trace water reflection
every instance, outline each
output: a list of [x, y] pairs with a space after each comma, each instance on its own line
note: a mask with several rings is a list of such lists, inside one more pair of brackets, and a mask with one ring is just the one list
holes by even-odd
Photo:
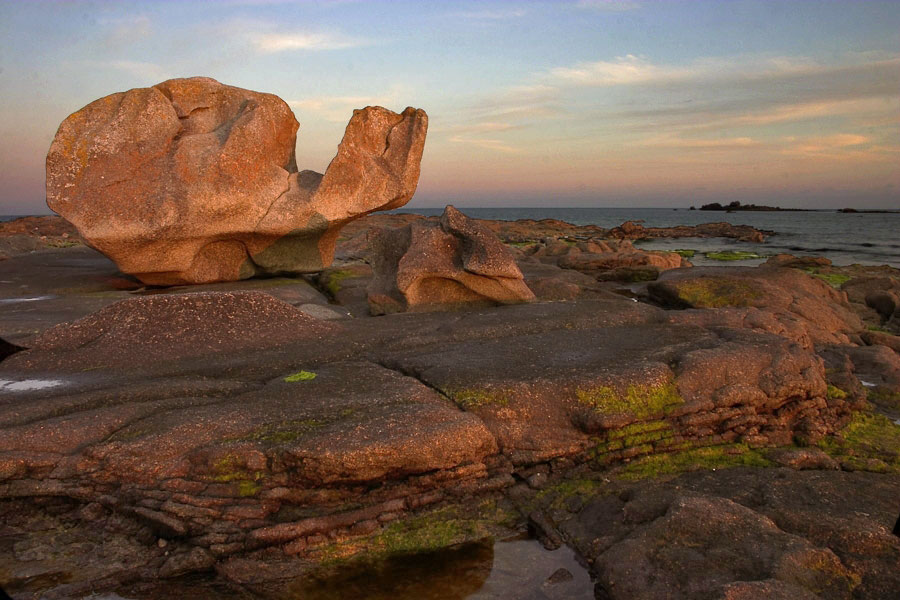
[[340, 600], [352, 598], [372, 600], [594, 600], [594, 586], [586, 569], [579, 564], [573, 551], [565, 546], [553, 552], [545, 550], [535, 539], [515, 538], [495, 543], [490, 539], [430, 553], [392, 558], [376, 562], [360, 563], [322, 570], [286, 584], [265, 584], [245, 589], [211, 577], [196, 576], [163, 582], [139, 584], [112, 594], [90, 596], [91, 600], [160, 600], [164, 598], [189, 597], [195, 600], [254, 599], [277, 600]]
[[332, 600], [340, 598], [366, 598], [370, 600], [462, 600], [470, 597], [482, 587], [491, 574], [494, 557], [494, 545], [490, 540], [438, 552], [394, 558], [360, 568], [342, 569], [329, 573], [327, 577], [308, 577], [291, 587], [290, 591], [284, 598], [294, 600]]
[[334, 600], [342, 598], [365, 598], [375, 600], [487, 600], [497, 599], [542, 600], [568, 599], [577, 600], [594, 600], [593, 585], [587, 572], [577, 561], [573, 551], [565, 547], [553, 552], [546, 551], [536, 540], [519, 538], [496, 543], [490, 540], [428, 554], [396, 558], [366, 568], [332, 572], [326, 577], [310, 577], [291, 589], [285, 600]]

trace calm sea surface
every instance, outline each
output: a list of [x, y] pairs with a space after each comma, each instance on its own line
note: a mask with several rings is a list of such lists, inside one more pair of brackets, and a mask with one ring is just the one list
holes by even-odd
[[[649, 249], [670, 250], [683, 248], [697, 250], [693, 264], [722, 264], [702, 257], [703, 252], [722, 250], [745, 250], [765, 255], [787, 252], [798, 255], [823, 255], [840, 265], [856, 263], [870, 265], [887, 264], [900, 269], [900, 213], [840, 213], [833, 211], [795, 212], [720, 212], [679, 209], [639, 208], [462, 208], [463, 213], [475, 218], [505, 220], [528, 219], [557, 219], [580, 225], [594, 224], [604, 228], [612, 228], [628, 220], [642, 221], [648, 228], [724, 221], [734, 224], [743, 224], [777, 232], [761, 244], [757, 244], [717, 238], [705, 239], [697, 238], [663, 239], [640, 243], [641, 247]], [[432, 216], [441, 214], [442, 209], [406, 209], [394, 211]], [[750, 260], [733, 264], [751, 265], [762, 262]], [[11, 220], [15, 216], [0, 216], [0, 221]]]
[[[605, 228], [612, 228], [628, 220], [641, 220], [646, 227], [662, 227], [724, 221], [733, 224], [743, 224], [777, 232], [761, 244], [717, 238], [704, 239], [698, 238], [664, 239], [640, 243], [641, 248], [667, 250], [684, 248], [697, 250], [693, 264], [723, 264], [718, 261], [708, 261], [699, 255], [703, 252], [722, 250], [745, 250], [764, 255], [787, 253], [798, 255], [822, 255], [840, 265], [857, 263], [868, 265], [887, 264], [900, 269], [900, 213], [840, 213], [833, 211], [795, 212], [727, 212], [678, 209], [638, 208], [462, 208], [462, 212], [474, 218], [504, 220], [553, 218], [579, 225], [593, 224]], [[439, 215], [443, 209], [401, 209], [394, 211], [428, 215]], [[763, 261], [739, 261], [731, 264], [753, 265]]]

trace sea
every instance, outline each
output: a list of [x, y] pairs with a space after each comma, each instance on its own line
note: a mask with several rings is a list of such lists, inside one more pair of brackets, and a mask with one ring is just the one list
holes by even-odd
[[[843, 213], [832, 210], [802, 211], [738, 211], [734, 212], [690, 210], [685, 208], [523, 208], [497, 207], [470, 208], [462, 207], [461, 211], [470, 217], [496, 220], [539, 219], [556, 219], [579, 225], [594, 225], [609, 229], [629, 220], [641, 222], [645, 227], [661, 227], [718, 222], [747, 225], [775, 232], [761, 244], [720, 238], [687, 238], [650, 240], [636, 243], [643, 248], [653, 250], [695, 249], [694, 265], [718, 264], [722, 262], [706, 258], [704, 253], [728, 250], [753, 252], [764, 258], [738, 261], [734, 263], [751, 266], [765, 261], [765, 257], [779, 253], [824, 256], [837, 265], [887, 265], [900, 268], [900, 210], [886, 213]], [[427, 216], [441, 215], [443, 208], [403, 208], [391, 212], [421, 214]], [[0, 216], [0, 221], [12, 220], [17, 216]]]

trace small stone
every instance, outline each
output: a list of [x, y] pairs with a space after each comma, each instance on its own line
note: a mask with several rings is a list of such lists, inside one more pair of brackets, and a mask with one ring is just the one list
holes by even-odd
[[169, 557], [159, 570], [159, 577], [164, 578], [169, 578], [178, 576], [187, 573], [206, 570], [213, 566], [215, 562], [214, 557], [205, 549], [196, 547], [185, 553], [175, 554]]
[[546, 486], [548, 479], [547, 474], [540, 472], [534, 474], [527, 478], [527, 482], [529, 486], [533, 489], [542, 489]]
[[159, 538], [157, 542], [157, 546], [162, 549], [162, 548], [166, 548], [168, 545], [168, 541], [162, 538]]
[[561, 567], [552, 573], [547, 579], [544, 583], [547, 585], [554, 585], [570, 581], [574, 579], [574, 575], [570, 571], [565, 568]]

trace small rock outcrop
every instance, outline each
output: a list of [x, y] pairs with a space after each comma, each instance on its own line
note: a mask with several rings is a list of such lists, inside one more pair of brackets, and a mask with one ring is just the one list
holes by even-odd
[[428, 120], [423, 110], [408, 107], [401, 115], [377, 106], [354, 111], [337, 153], [324, 175], [297, 168], [295, 157], [296, 134], [299, 125], [287, 104], [276, 96], [225, 85], [206, 77], [169, 80], [148, 88], [138, 88], [101, 98], [69, 116], [61, 125], [47, 155], [47, 200], [49, 207], [73, 223], [87, 243], [115, 261], [121, 270], [153, 285], [191, 284], [242, 279], [258, 274], [315, 272], [331, 263], [338, 231], [346, 222], [374, 211], [396, 208], [408, 202], [416, 189]]
[[385, 314], [394, 312], [444, 310], [470, 304], [516, 304], [534, 300], [534, 295], [524, 282], [523, 276], [510, 252], [490, 230], [466, 216], [451, 206], [447, 206], [439, 222], [417, 221], [403, 228], [375, 230], [370, 236], [370, 256], [375, 276], [370, 286], [368, 298], [371, 314]]
[[775, 232], [764, 230], [759, 230], [747, 225], [733, 225], [726, 222], [706, 223], [693, 226], [655, 227], [646, 227], [635, 221], [626, 221], [622, 225], [609, 230], [608, 236], [613, 238], [626, 239], [699, 237], [704, 238], [716, 237], [731, 238], [743, 241], [762, 243], [767, 235], [771, 235]]

